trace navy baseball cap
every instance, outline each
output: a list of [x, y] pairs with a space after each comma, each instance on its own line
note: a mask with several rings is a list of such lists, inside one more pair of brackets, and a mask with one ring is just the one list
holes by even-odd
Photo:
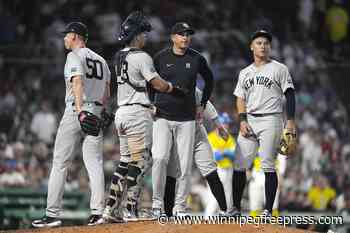
[[270, 44], [272, 41], [272, 34], [266, 30], [258, 30], [256, 31], [252, 34], [250, 39], [250, 43], [255, 39], [259, 37], [263, 37], [269, 40]]
[[179, 22], [175, 24], [171, 29], [171, 34], [178, 34], [183, 32], [187, 32], [191, 35], [195, 33], [194, 29], [187, 23], [185, 22]]
[[86, 25], [80, 22], [72, 22], [68, 24], [65, 29], [62, 33], [66, 34], [72, 32], [82, 36], [86, 39], [88, 38], [88, 30]]

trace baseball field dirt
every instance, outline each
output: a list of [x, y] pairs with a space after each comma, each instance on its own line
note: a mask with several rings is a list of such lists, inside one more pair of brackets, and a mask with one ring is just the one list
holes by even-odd
[[27, 233], [31, 232], [38, 233], [283, 233], [306, 233], [312, 231], [306, 231], [293, 228], [289, 227], [284, 227], [270, 224], [257, 226], [253, 225], [246, 225], [240, 226], [235, 224], [211, 225], [207, 225], [203, 224], [199, 225], [180, 225], [170, 224], [161, 225], [157, 222], [147, 221], [149, 222], [141, 222], [118, 224], [109, 224], [94, 226], [83, 226], [63, 227], [47, 229], [31, 229], [11, 231], [6, 231], [6, 233]]

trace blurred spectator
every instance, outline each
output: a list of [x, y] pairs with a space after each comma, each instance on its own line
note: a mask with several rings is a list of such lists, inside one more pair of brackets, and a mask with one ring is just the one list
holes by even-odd
[[152, 31], [147, 34], [148, 37], [151, 42], [157, 43], [161, 42], [165, 35], [165, 28], [163, 23], [158, 16], [150, 16], [149, 19], [149, 21], [152, 26]]
[[300, 0], [299, 3], [299, 8], [298, 17], [300, 24], [302, 35], [308, 36], [311, 28], [311, 25], [314, 8], [314, 1], [312, 0]]
[[17, 161], [14, 159], [8, 159], [6, 160], [5, 161], [5, 168], [4, 172], [0, 175], [0, 187], [23, 187], [26, 185], [25, 174], [21, 173], [21, 168]]
[[31, 183], [32, 188], [44, 191], [47, 191], [47, 185], [49, 173], [49, 165], [50, 167], [49, 160], [49, 150], [47, 146], [44, 142], [39, 142], [34, 144], [32, 148], [32, 152], [31, 156], [27, 159], [27, 164], [28, 174], [31, 174], [28, 178], [30, 183]]
[[348, 33], [349, 21], [349, 17], [348, 13], [344, 7], [342, 5], [342, 0], [333, 0], [333, 5], [328, 9], [327, 10], [325, 19], [328, 32], [328, 36], [332, 45], [333, 56], [339, 56], [342, 49], [343, 49], [343, 45], [344, 41], [346, 38]]
[[10, 13], [3, 2], [0, 2], [0, 29], [1, 27], [0, 34], [0, 43], [5, 43], [14, 42], [16, 38], [16, 34], [17, 24], [18, 22], [15, 16]]
[[334, 208], [334, 203], [331, 203], [335, 200], [336, 194], [336, 193], [334, 189], [330, 187], [328, 180], [322, 175], [315, 176], [314, 179], [314, 183], [311, 187], [308, 193], [308, 199], [311, 203], [313, 209], [316, 210], [320, 211], [325, 210], [329, 210]]
[[307, 176], [311, 174], [313, 172], [320, 171], [321, 167], [320, 162], [322, 155], [321, 139], [320, 135], [320, 131], [314, 128], [307, 128], [307, 130], [306, 131], [301, 133], [300, 135], [299, 146], [302, 162], [302, 173], [306, 175]]
[[96, 18], [96, 23], [99, 29], [100, 37], [103, 43], [108, 44], [113, 44], [115, 43], [120, 31], [121, 21], [121, 19], [119, 15], [115, 10], [113, 7], [108, 7], [103, 13], [99, 14]]
[[8, 144], [7, 137], [5, 133], [0, 133], [0, 161], [4, 159], [13, 159], [14, 157], [13, 150], [12, 146]]
[[55, 134], [57, 129], [57, 121], [55, 116], [51, 111], [50, 106], [48, 101], [44, 100], [41, 104], [41, 109], [36, 113], [35, 114], [32, 120], [31, 127], [30, 127], [32, 132], [38, 137], [38, 139], [50, 145], [53, 143]]

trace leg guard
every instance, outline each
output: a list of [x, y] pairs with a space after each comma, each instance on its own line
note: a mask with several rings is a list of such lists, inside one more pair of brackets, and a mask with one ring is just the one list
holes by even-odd
[[116, 169], [116, 170], [113, 175], [112, 178], [110, 189], [110, 193], [109, 197], [107, 201], [107, 205], [111, 208], [115, 207], [114, 208], [119, 206], [122, 199], [123, 193], [124, 192], [125, 176], [127, 175], [128, 169], [128, 163], [122, 162], [120, 162]]
[[149, 170], [151, 166], [151, 162], [148, 149], [146, 150], [143, 155], [141, 160], [137, 161], [133, 161], [129, 163], [128, 169], [127, 180], [127, 207], [128, 209], [132, 208], [136, 208], [137, 203], [140, 197], [141, 192], [143, 185], [143, 180], [145, 173]]

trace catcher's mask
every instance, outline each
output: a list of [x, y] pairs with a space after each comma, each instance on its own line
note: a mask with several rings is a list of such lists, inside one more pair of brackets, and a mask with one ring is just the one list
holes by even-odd
[[121, 25], [121, 29], [120, 33], [118, 37], [118, 42], [122, 43], [123, 44], [127, 44], [131, 42], [134, 37], [143, 32], [148, 32], [152, 30], [152, 27], [143, 13], [139, 11], [135, 11], [130, 14]]

